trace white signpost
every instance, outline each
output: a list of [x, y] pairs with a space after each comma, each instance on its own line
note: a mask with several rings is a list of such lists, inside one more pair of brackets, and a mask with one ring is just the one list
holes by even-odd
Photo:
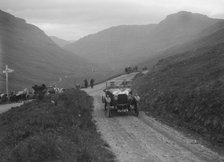
[[8, 74], [13, 72], [15, 70], [8, 68], [8, 66], [7, 64], [4, 71], [3, 69], [3, 73], [5, 73], [6, 77], [6, 91], [7, 97], [9, 100], [9, 95], [8, 82]]

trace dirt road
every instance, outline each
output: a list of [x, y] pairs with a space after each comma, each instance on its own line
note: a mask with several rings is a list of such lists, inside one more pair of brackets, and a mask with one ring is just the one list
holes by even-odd
[[0, 114], [7, 111], [13, 107], [21, 106], [21, 105], [25, 103], [22, 102], [20, 103], [16, 103], [8, 104], [0, 105]]
[[[221, 156], [207, 148], [199, 144], [192, 139], [190, 139], [179, 132], [178, 132], [170, 127], [163, 124], [150, 117], [146, 116], [143, 112], [140, 112], [139, 118], [132, 115], [116, 115], [111, 118], [107, 118], [101, 101], [102, 91], [105, 87], [105, 83], [96, 86], [92, 89], [88, 89], [86, 90], [90, 95], [94, 96], [94, 106], [95, 106], [93, 115], [97, 125], [99, 131], [104, 139], [110, 146], [112, 150], [116, 156], [118, 161], [127, 162], [142, 162], [140, 161], [149, 162], [199, 162], [203, 161], [216, 162], [224, 162], [224, 157]], [[131, 78], [136, 74], [130, 74], [118, 77], [117, 79], [126, 79]]]

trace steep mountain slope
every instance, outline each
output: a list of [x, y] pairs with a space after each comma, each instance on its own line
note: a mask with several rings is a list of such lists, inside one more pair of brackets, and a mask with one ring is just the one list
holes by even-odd
[[69, 41], [59, 38], [55, 36], [50, 36], [51, 40], [57, 44], [58, 46], [63, 47], [66, 45], [70, 44], [72, 42], [70, 41]]
[[[195, 56], [196, 55], [198, 55], [198, 50], [203, 51], [205, 52], [212, 49], [215, 49], [214, 46], [218, 45], [219, 48], [220, 44], [224, 44], [224, 25], [223, 28], [219, 30], [208, 36], [204, 37], [200, 39], [195, 40], [174, 48], [172, 48], [166, 51], [169, 55], [173, 55], [172, 54], [175, 56], [168, 57], [164, 59], [161, 59], [154, 68], [154, 70], [159, 69], [162, 67], [168, 66], [168, 65], [172, 63], [173, 64]], [[185, 53], [180, 55], [179, 55], [180, 53]], [[218, 47], [217, 50], [219, 49]]]
[[[150, 56], [154, 56], [160, 52], [178, 44], [182, 44], [191, 40], [197, 39], [199, 37], [205, 36], [201, 32], [221, 21], [217, 19], [213, 19], [201, 14], [195, 14], [188, 12], [180, 12], [175, 14], [170, 15], [165, 19], [158, 24], [149, 25], [129, 26], [123, 26], [113, 27], [92, 35], [83, 38], [71, 44], [66, 46], [65, 48], [82, 56], [88, 59], [97, 63], [103, 62], [111, 67], [116, 68], [126, 66], [129, 64], [135, 64], [146, 59], [146, 58]], [[212, 31], [207, 30], [207, 34]]]
[[159, 52], [160, 51], [164, 49], [166, 49], [175, 45], [181, 44], [188, 41], [196, 39], [196, 38], [204, 36], [201, 33], [208, 28], [222, 20], [214, 19], [210, 18], [205, 15], [203, 15], [195, 13], [194, 14], [189, 12], [183, 11], [176, 14], [172, 14], [167, 16], [164, 20], [159, 23], [157, 27], [152, 34], [152, 36], [155, 40], [151, 42], [156, 44]]
[[213, 33], [204, 37], [197, 39], [194, 40], [178, 46], [175, 46], [165, 51], [168, 54], [176, 54], [181, 52], [185, 52], [191, 50], [195, 50], [199, 48], [209, 46], [213, 46], [220, 43], [224, 42], [224, 22], [221, 24], [223, 24], [222, 28], [220, 30], [216, 31]]
[[[113, 68], [117, 68], [129, 65], [133, 60], [138, 61], [138, 57], [146, 56], [151, 49], [148, 48], [146, 39], [150, 33], [155, 27], [155, 25], [142, 25], [144, 26], [137, 25], [133, 25], [129, 26], [125, 25], [123, 26], [113, 27], [92, 35], [87, 36], [69, 45], [64, 47], [74, 53], [79, 53], [79, 55], [84, 57], [96, 63], [103, 63], [108, 65]], [[142, 46], [147, 47], [142, 50]]]
[[173, 47], [159, 53], [157, 53], [157, 57], [145, 61], [145, 65], [151, 66], [160, 60], [148, 75], [140, 77], [135, 80], [135, 90], [141, 95], [142, 101], [141, 107], [152, 115], [159, 118], [164, 121], [179, 127], [190, 129], [199, 134], [204, 138], [215, 144], [224, 146], [224, 115], [223, 107], [224, 99], [223, 101], [224, 89], [224, 68], [223, 64], [224, 58], [224, 22], [221, 20], [216, 23], [201, 31], [196, 39], [187, 42]]
[[182, 44], [176, 45], [172, 47], [157, 53], [155, 56], [151, 57], [150, 57], [143, 62], [140, 63], [139, 66], [146, 66], [150, 69], [161, 59], [165, 58], [169, 56], [175, 55], [189, 51], [195, 51], [200, 48], [205, 47], [211, 47], [217, 44], [224, 42], [224, 21], [221, 21], [207, 28], [198, 34], [199, 35], [198, 38], [191, 40]]
[[158, 63], [152, 72], [145, 76], [137, 78], [135, 82], [136, 91], [141, 95], [142, 102], [141, 107], [152, 115], [159, 117], [167, 122], [180, 126], [186, 127], [202, 135], [206, 138], [217, 144], [224, 144], [224, 113], [223, 109], [224, 103], [223, 97], [224, 93], [224, 48], [224, 42], [211, 46], [199, 48], [196, 50], [190, 51], [163, 59]]
[[[97, 72], [93, 74], [96, 76], [100, 73], [104, 73], [107, 69], [102, 70], [97, 66], [90, 63], [86, 60], [74, 54], [69, 52], [62, 49], [53, 42], [45, 33], [35, 26], [27, 23], [22, 19], [14, 17], [14, 16], [0, 10], [0, 45], [1, 49], [0, 54], [1, 61], [0, 68], [1, 72], [6, 64], [11, 68], [15, 70], [15, 72], [10, 74], [9, 81], [10, 79], [10, 89], [18, 89], [26, 87], [29, 87], [34, 84], [40, 84], [45, 83], [47, 84], [58, 81], [59, 77], [68, 76], [73, 78], [73, 85], [75, 79], [79, 79], [90, 76], [89, 77], [93, 76], [92, 69], [93, 69]], [[0, 78], [1, 84], [1, 92], [4, 88], [4, 76], [2, 73]]]

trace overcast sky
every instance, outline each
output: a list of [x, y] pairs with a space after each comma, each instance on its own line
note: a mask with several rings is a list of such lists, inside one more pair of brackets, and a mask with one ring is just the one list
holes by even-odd
[[0, 9], [10, 13], [18, 17], [26, 19], [27, 22], [35, 25], [44, 30], [46, 34], [56, 36], [68, 40], [76, 40], [84, 36], [88, 35], [109, 27], [125, 24], [143, 24], [158, 23], [168, 15], [180, 11], [187, 11], [205, 14], [211, 17], [224, 19], [224, 0], [0, 0]]

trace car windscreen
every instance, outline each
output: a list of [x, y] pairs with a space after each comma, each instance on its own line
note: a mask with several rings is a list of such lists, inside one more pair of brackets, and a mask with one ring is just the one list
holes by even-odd
[[129, 81], [125, 80], [115, 80], [117, 81], [112, 81], [107, 84], [107, 88], [123, 88], [128, 87], [129, 89], [132, 85], [132, 81], [127, 80]]

